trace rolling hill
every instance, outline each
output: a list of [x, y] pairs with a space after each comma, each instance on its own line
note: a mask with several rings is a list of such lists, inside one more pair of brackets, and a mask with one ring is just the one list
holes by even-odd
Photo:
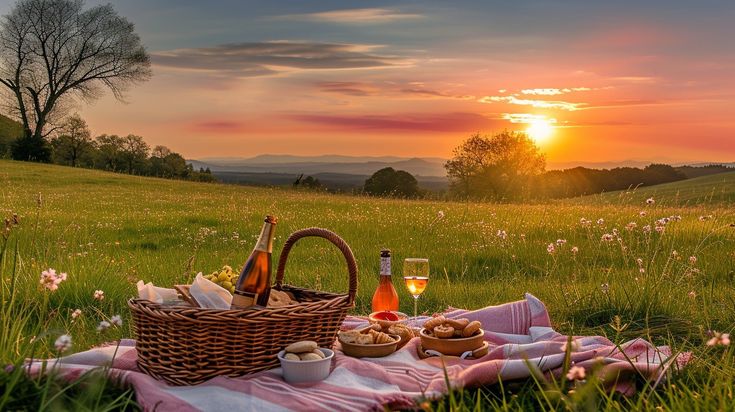
[[645, 204], [646, 199], [651, 198], [665, 206], [692, 206], [706, 204], [735, 205], [735, 172], [728, 172], [705, 176], [669, 183], [623, 191], [619, 191], [581, 197], [573, 199], [564, 200], [565, 203], [586, 204]]
[[5, 157], [9, 149], [11, 142], [21, 135], [22, 131], [22, 126], [17, 122], [1, 114], [0, 115], [0, 158]]

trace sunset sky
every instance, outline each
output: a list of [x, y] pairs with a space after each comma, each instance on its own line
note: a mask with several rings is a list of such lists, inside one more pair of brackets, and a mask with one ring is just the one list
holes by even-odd
[[[133, 21], [152, 57], [154, 78], [130, 91], [125, 105], [108, 96], [79, 110], [95, 133], [140, 134], [151, 144], [165, 144], [189, 158], [256, 155], [261, 153], [425, 156], [450, 157], [452, 148], [473, 132], [492, 133], [506, 128], [524, 130], [530, 127], [550, 162], [644, 160], [674, 162], [735, 160], [735, 1], [512, 1], [364, 1], [278, 1], [118, 0], [111, 2], [120, 13]], [[2, 1], [0, 11], [4, 15], [11, 6]]]

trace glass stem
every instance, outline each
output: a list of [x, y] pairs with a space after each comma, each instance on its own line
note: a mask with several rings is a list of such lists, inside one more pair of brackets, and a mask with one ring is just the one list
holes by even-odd
[[414, 298], [414, 320], [416, 320], [418, 316], [417, 315], [417, 306], [418, 296], [413, 296]]

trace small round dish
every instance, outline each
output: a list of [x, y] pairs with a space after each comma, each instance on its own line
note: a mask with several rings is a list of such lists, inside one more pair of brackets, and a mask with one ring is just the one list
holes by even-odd
[[393, 342], [382, 344], [361, 344], [349, 343], [343, 342], [340, 338], [339, 340], [342, 350], [346, 355], [357, 358], [368, 357], [374, 358], [387, 356], [395, 352], [401, 339], [400, 335], [389, 334], [394, 340]]
[[427, 333], [426, 329], [421, 328], [420, 333], [421, 344], [424, 350], [434, 350], [448, 356], [461, 356], [464, 352], [476, 350], [482, 346], [484, 341], [484, 330], [480, 329], [475, 335], [467, 338], [449, 338], [441, 339]]
[[[379, 311], [371, 313], [368, 317], [370, 324], [376, 324], [380, 325], [382, 329], [387, 330], [391, 326], [398, 323], [402, 323], [408, 320], [408, 316], [404, 313], [396, 311]], [[386, 312], [396, 316], [399, 319], [395, 320], [381, 319], [379, 314]]]
[[301, 361], [289, 360], [284, 358], [285, 351], [283, 350], [278, 353], [278, 358], [281, 364], [284, 379], [290, 383], [294, 383], [315, 382], [323, 380], [328, 377], [331, 371], [331, 361], [334, 356], [334, 352], [330, 349], [320, 348], [318, 349], [326, 356], [322, 359]]

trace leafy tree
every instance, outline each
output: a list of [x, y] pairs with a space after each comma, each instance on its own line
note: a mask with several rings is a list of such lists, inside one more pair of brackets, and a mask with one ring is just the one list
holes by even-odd
[[134, 135], [130, 134], [122, 138], [121, 143], [121, 150], [120, 154], [122, 163], [125, 167], [128, 174], [144, 174], [150, 148], [141, 136]]
[[386, 167], [377, 171], [369, 178], [364, 182], [364, 191], [370, 195], [385, 196], [414, 197], [419, 194], [418, 182], [410, 173], [400, 170], [397, 171], [390, 167]]
[[302, 186], [307, 188], [310, 189], [320, 189], [322, 188], [322, 184], [318, 178], [314, 178], [313, 176], [307, 176], [301, 183]]
[[482, 197], [505, 198], [517, 197], [529, 188], [530, 181], [533, 177], [543, 173], [545, 166], [545, 158], [526, 133], [506, 130], [491, 136], [485, 136], [478, 133], [472, 135], [458, 147], [454, 149], [453, 158], [446, 162], [445, 166], [450, 181], [451, 189], [458, 195], [466, 197]]
[[53, 158], [55, 163], [64, 164], [75, 167], [81, 164], [90, 164], [95, 148], [95, 143], [91, 137], [91, 133], [85, 121], [79, 115], [75, 115], [67, 119], [62, 128], [62, 132], [50, 142], [53, 149]]
[[0, 24], [0, 84], [13, 104], [13, 113], [23, 124], [23, 137], [13, 150], [14, 157], [24, 160], [48, 161], [50, 152], [45, 144], [45, 138], [56, 129], [52, 123], [60, 108], [72, 100], [90, 101], [100, 96], [104, 89], [109, 89], [116, 98], [122, 99], [125, 91], [134, 84], [150, 78], [150, 60], [131, 22], [117, 14], [111, 5], [102, 5], [83, 10], [83, 0], [19, 0]]
[[49, 163], [51, 159], [51, 148], [48, 143], [44, 138], [31, 135], [23, 135], [23, 136], [14, 141], [11, 146], [11, 154], [13, 159], [19, 160]]
[[156, 146], [153, 150], [150, 159], [150, 171], [149, 169], [150, 175], [167, 178], [185, 178], [188, 174], [188, 168], [185, 160], [180, 154], [172, 152], [170, 149], [164, 146]]
[[123, 138], [116, 135], [108, 135], [104, 134], [96, 137], [97, 152], [96, 167], [97, 168], [110, 171], [121, 171], [122, 167]]

